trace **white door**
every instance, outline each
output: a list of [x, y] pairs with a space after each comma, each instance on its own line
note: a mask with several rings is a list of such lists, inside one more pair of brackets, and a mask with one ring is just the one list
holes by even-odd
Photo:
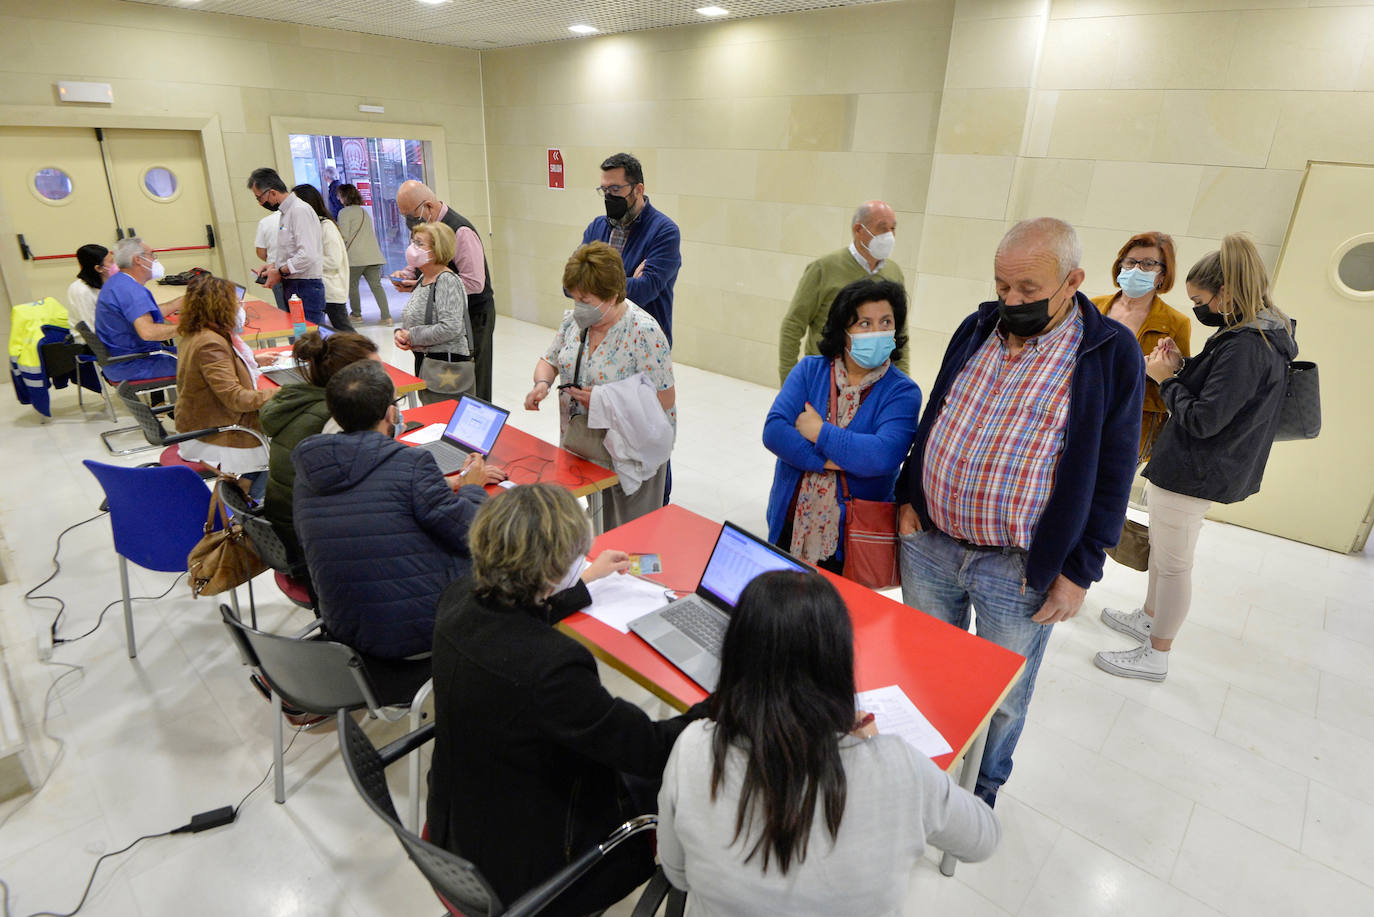
[[1211, 517], [1341, 552], [1363, 550], [1374, 511], [1374, 423], [1370, 423], [1370, 396], [1374, 391], [1374, 360], [1369, 355], [1366, 332], [1374, 318], [1374, 166], [1314, 162], [1309, 164], [1280, 259], [1273, 289], [1274, 302], [1296, 320], [1300, 359], [1315, 361], [1320, 369], [1323, 427], [1317, 440], [1274, 443], [1260, 492], [1242, 503], [1214, 508]]

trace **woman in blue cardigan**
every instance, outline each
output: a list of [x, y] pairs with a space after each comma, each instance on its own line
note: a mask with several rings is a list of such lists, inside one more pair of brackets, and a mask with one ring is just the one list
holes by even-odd
[[866, 278], [843, 287], [832, 304], [819, 347], [820, 355], [803, 358], [792, 370], [768, 413], [763, 432], [764, 445], [778, 457], [767, 513], [770, 541], [806, 561], [837, 573], [842, 572], [844, 509], [838, 472], [844, 472], [850, 496], [875, 501], [893, 501], [895, 479], [914, 438], [921, 401], [920, 390], [911, 379], [894, 365], [906, 343], [906, 296], [901, 284]]

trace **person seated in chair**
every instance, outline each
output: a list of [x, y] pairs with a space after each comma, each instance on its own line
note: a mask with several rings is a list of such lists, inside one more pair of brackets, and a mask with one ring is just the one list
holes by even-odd
[[295, 527], [318, 598], [327, 635], [369, 656], [397, 659], [430, 653], [436, 605], [443, 588], [469, 571], [468, 528], [486, 498], [487, 466], [476, 453], [449, 483], [428, 451], [407, 446], [394, 438], [401, 415], [393, 403], [396, 396], [393, 383], [381, 363], [365, 359], [335, 372], [325, 389], [326, 406], [343, 431], [338, 435], [317, 434], [304, 439], [292, 453], [295, 476], [293, 498]]
[[[94, 330], [112, 357], [143, 353], [149, 354], [141, 359], [118, 362], [103, 368], [104, 377], [116, 382], [172, 377], [177, 373], [176, 357], [170, 352], [175, 349], [171, 339], [177, 335], [177, 325], [167, 322], [157, 302], [144, 285], [151, 280], [161, 279], [165, 273], [153, 250], [138, 237], [129, 237], [115, 243], [114, 262], [119, 270], [104, 281], [97, 298]], [[182, 300], [178, 299], [171, 304], [175, 310]]]

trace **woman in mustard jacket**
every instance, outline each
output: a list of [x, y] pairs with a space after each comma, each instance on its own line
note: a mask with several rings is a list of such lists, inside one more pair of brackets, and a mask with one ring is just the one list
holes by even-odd
[[[1136, 336], [1144, 356], [1148, 358], [1162, 339], [1171, 338], [1183, 358], [1190, 356], [1191, 322], [1187, 316], [1165, 303], [1161, 296], [1173, 287], [1176, 266], [1173, 240], [1168, 234], [1150, 231], [1133, 235], [1120, 250], [1112, 268], [1112, 275], [1119, 291], [1092, 300], [1102, 314], [1127, 326]], [[1144, 402], [1139, 457], [1142, 462], [1149, 458], [1154, 441], [1168, 416], [1168, 411], [1160, 397], [1158, 384], [1147, 378]]]

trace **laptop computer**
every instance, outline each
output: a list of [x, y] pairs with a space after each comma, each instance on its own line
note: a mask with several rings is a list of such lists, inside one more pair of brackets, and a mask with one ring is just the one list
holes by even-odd
[[731, 612], [745, 586], [760, 573], [778, 570], [809, 572], [811, 567], [727, 521], [722, 528], [695, 592], [631, 622], [629, 629], [643, 639], [681, 671], [707, 691], [714, 690], [720, 668], [720, 649]]
[[484, 456], [489, 455], [509, 415], [507, 411], [472, 395], [462, 395], [439, 440], [418, 446], [433, 455], [442, 473], [446, 475], [460, 470], [470, 454], [474, 452]]

